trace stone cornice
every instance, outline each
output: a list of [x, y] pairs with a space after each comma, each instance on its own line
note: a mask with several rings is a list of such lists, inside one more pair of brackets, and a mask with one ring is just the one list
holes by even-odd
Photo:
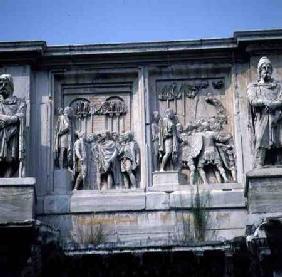
[[18, 62], [27, 63], [34, 63], [42, 65], [48, 65], [70, 63], [68, 62], [82, 64], [86, 62], [109, 60], [113, 58], [117, 58], [125, 62], [130, 61], [141, 61], [160, 60], [165, 56], [170, 55], [171, 61], [176, 60], [180, 57], [184, 59], [199, 59], [203, 58], [224, 59], [232, 59], [234, 53], [247, 53], [253, 51], [263, 42], [265, 49], [272, 49], [271, 44], [275, 45], [276, 50], [282, 49], [282, 29], [275, 29], [271, 30], [247, 31], [235, 32], [233, 37], [229, 38], [220, 38], [180, 41], [170, 41], [148, 42], [106, 44], [47, 46], [46, 42], [40, 41], [0, 42], [0, 63]]

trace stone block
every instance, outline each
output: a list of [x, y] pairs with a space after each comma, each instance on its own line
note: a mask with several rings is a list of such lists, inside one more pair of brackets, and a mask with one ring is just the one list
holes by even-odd
[[146, 210], [158, 210], [169, 209], [169, 194], [164, 192], [147, 192], [146, 195]]
[[178, 171], [166, 171], [162, 172], [153, 172], [153, 189], [157, 191], [161, 191], [170, 192], [176, 190], [177, 190], [177, 188], [180, 184], [180, 172]]
[[115, 211], [130, 211], [145, 210], [145, 193], [141, 191], [140, 192], [136, 191], [106, 191], [108, 192], [96, 191], [85, 190], [83, 191], [74, 191], [71, 199], [70, 208], [71, 212], [92, 212]]
[[72, 190], [72, 172], [67, 169], [62, 169], [58, 170], [55, 170], [54, 173], [54, 190], [55, 194], [66, 194], [71, 192]]
[[247, 180], [246, 193], [248, 200], [248, 208], [250, 213], [267, 213], [282, 212], [282, 168], [276, 167], [270, 168], [265, 168], [255, 169], [247, 173]]
[[44, 198], [44, 213], [47, 214], [57, 214], [68, 213], [70, 209], [70, 196], [68, 195], [49, 195]]
[[[239, 190], [231, 190], [227, 191], [223, 190], [211, 190], [213, 191], [200, 190], [200, 196], [201, 202], [203, 207], [208, 208], [242, 208], [246, 207], [246, 201], [244, 195], [243, 189]], [[191, 208], [196, 191], [192, 189], [188, 191], [177, 191], [170, 194], [170, 208]]]
[[30, 221], [34, 219], [34, 212], [35, 190], [35, 185], [36, 181], [35, 178], [29, 178], [0, 178], [0, 223], [16, 223]]

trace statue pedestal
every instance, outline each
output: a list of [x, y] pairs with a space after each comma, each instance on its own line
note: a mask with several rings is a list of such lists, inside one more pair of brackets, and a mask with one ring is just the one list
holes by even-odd
[[0, 178], [0, 223], [10, 224], [17, 223], [21, 223], [30, 224], [34, 219], [35, 188], [36, 179], [31, 177], [26, 177], [24, 178]]
[[180, 184], [180, 172], [178, 171], [164, 171], [162, 172], [153, 172], [153, 189], [159, 191], [171, 192], [177, 190]]
[[247, 173], [246, 187], [246, 191], [245, 193], [248, 199], [248, 205], [249, 213], [253, 214], [264, 213], [273, 213], [282, 211], [282, 167], [265, 167], [263, 168], [255, 169]]
[[57, 194], [67, 194], [71, 192], [73, 188], [71, 187], [73, 186], [72, 181], [72, 173], [70, 170], [66, 169], [60, 169], [54, 171], [54, 193]]

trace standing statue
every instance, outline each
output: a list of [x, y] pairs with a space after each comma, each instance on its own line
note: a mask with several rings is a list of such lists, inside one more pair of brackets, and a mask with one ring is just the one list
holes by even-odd
[[24, 176], [24, 134], [26, 110], [26, 104], [24, 100], [13, 96], [14, 88], [13, 80], [10, 74], [2, 74], [0, 77], [0, 177], [14, 177], [18, 173], [19, 178]]
[[74, 190], [78, 190], [79, 188], [83, 187], [87, 172], [87, 159], [86, 152], [85, 137], [85, 133], [81, 131], [82, 132], [77, 132], [77, 138], [74, 144], [74, 151], [73, 149], [74, 154], [73, 156], [74, 162], [73, 160], [74, 168], [74, 180], [75, 178]]
[[72, 157], [72, 131], [73, 133], [72, 126], [71, 118], [72, 114], [72, 108], [68, 107], [65, 107], [64, 110], [60, 109], [55, 131], [55, 158], [60, 169], [67, 168], [70, 164], [70, 157]]
[[[136, 169], [138, 168], [140, 160], [140, 155], [138, 146], [135, 140], [132, 132], [128, 132], [123, 135], [123, 137], [121, 141], [120, 156], [121, 162], [121, 171], [123, 175], [124, 179], [125, 187], [128, 188], [135, 188], [137, 187], [136, 176]], [[128, 178], [130, 182], [130, 186], [127, 184], [129, 183], [127, 179]]]
[[117, 142], [113, 140], [111, 133], [107, 131], [101, 135], [97, 145], [97, 157], [99, 177], [99, 182], [98, 186], [101, 190], [103, 179], [106, 179], [107, 189], [115, 188], [119, 188], [121, 183], [120, 169], [120, 165], [118, 159], [118, 155], [119, 151]]
[[178, 145], [177, 130], [176, 126], [177, 122], [175, 114], [173, 110], [169, 108], [167, 109], [166, 109], [164, 118], [162, 120], [160, 128], [160, 145], [159, 149], [161, 160], [161, 162], [160, 171], [164, 171], [169, 161], [171, 160], [171, 161], [173, 168], [176, 166], [178, 153]]
[[160, 137], [160, 116], [158, 111], [154, 111], [153, 113], [153, 117], [151, 126], [152, 138], [152, 146], [153, 164], [153, 169], [155, 170], [159, 169], [159, 155]]
[[250, 108], [250, 117], [252, 132], [252, 136], [255, 156], [254, 167], [258, 168], [268, 164], [282, 164], [282, 157], [281, 153], [282, 147], [282, 125], [281, 121], [282, 115], [282, 95], [281, 86], [279, 83], [272, 79], [272, 72], [273, 70], [271, 62], [267, 57], [263, 57], [258, 61], [257, 72], [258, 78], [257, 82], [253, 83], [248, 86], [247, 92]]

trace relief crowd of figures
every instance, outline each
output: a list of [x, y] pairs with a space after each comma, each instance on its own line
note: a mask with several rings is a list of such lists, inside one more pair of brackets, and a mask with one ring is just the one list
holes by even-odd
[[93, 133], [87, 134], [83, 131], [74, 131], [72, 120], [73, 112], [72, 108], [66, 107], [63, 111], [60, 110], [56, 128], [55, 143], [55, 156], [56, 166], [61, 169], [67, 168], [72, 170], [74, 179], [74, 190], [91, 188], [96, 189], [130, 188], [132, 189], [137, 188], [138, 182], [138, 168], [140, 164], [140, 155], [139, 148], [132, 132], [127, 132], [119, 134], [115, 132], [106, 131], [98, 133]]
[[[222, 114], [221, 110], [217, 116], [213, 116], [208, 119], [200, 119], [193, 122], [189, 122], [185, 128], [179, 122], [177, 116], [171, 108], [165, 110], [165, 115], [161, 118], [158, 111], [153, 112], [152, 134], [153, 162], [154, 169], [162, 171], [171, 170], [189, 169], [190, 173], [190, 184], [195, 184], [196, 180], [196, 172], [198, 172], [202, 183], [208, 183], [207, 175], [213, 172], [218, 183], [234, 181], [236, 180], [235, 158], [233, 141], [231, 135], [223, 131], [223, 126], [226, 122], [226, 118]], [[212, 101], [213, 99], [207, 97], [206, 101]]]

